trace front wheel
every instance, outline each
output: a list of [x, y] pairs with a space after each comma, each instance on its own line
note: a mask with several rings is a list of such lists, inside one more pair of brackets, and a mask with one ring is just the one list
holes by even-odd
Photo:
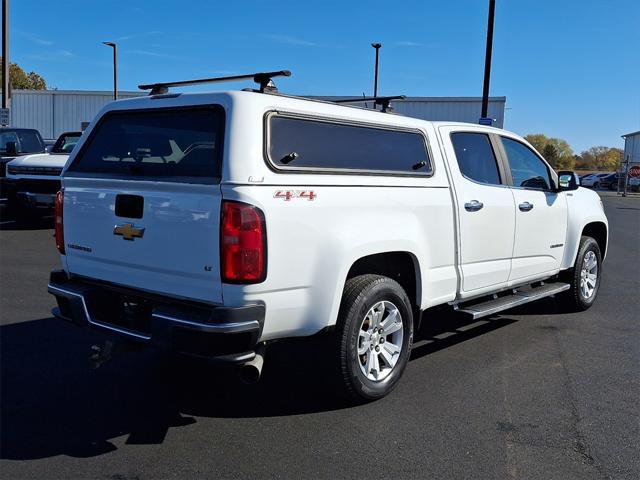
[[560, 297], [563, 304], [569, 311], [584, 311], [591, 307], [594, 302], [598, 292], [600, 285], [602, 270], [600, 249], [598, 244], [592, 237], [582, 236], [576, 260], [574, 267], [565, 273], [565, 279], [572, 287]]
[[396, 386], [409, 360], [413, 339], [413, 318], [411, 304], [407, 294], [398, 283], [387, 277], [369, 274], [355, 277], [347, 281], [342, 300], [338, 322], [338, 349], [341, 371], [344, 384], [351, 396], [360, 400], [369, 401], [384, 397]]

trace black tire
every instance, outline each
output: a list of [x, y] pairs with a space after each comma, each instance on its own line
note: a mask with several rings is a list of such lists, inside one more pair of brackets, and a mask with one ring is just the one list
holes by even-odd
[[597, 182], [593, 184], [593, 188], [597, 190], [599, 187], [599, 183]]
[[[386, 396], [397, 384], [409, 360], [413, 339], [413, 317], [411, 303], [405, 291], [396, 281], [384, 276], [368, 274], [352, 278], [347, 281], [343, 294], [337, 326], [337, 346], [343, 383], [349, 395], [358, 401], [372, 401]], [[388, 368], [386, 376], [378, 381], [369, 379], [361, 369], [365, 367], [363, 358], [371, 354], [358, 355], [361, 327], [372, 307], [384, 301], [389, 308], [395, 306], [402, 320], [402, 334], [401, 347], [396, 363], [391, 368], [383, 358], [376, 374], [381, 374], [380, 368]], [[376, 351], [385, 340], [376, 345]], [[384, 315], [379, 321], [384, 322]], [[383, 357], [381, 352], [378, 358]]]
[[[562, 275], [562, 279], [572, 286], [569, 290], [559, 296], [559, 300], [566, 311], [573, 312], [585, 311], [592, 306], [595, 301], [600, 286], [602, 273], [602, 262], [600, 249], [598, 243], [592, 237], [582, 236], [580, 242], [579, 248], [574, 267], [567, 271]], [[597, 270], [594, 290], [591, 296], [586, 297], [581, 289], [582, 271], [588, 252], [593, 252], [597, 262]]]

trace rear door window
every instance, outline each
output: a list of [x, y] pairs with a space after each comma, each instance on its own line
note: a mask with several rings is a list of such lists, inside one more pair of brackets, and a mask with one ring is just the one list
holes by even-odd
[[271, 163], [277, 168], [290, 169], [371, 173], [393, 173], [418, 175], [429, 174], [433, 171], [423, 135], [419, 132], [344, 123], [279, 115], [272, 115], [269, 120], [268, 141], [268, 153]]
[[155, 109], [132, 111], [108, 112], [100, 121], [68, 170], [67, 175], [164, 181], [191, 183], [219, 183], [224, 127], [224, 109], [219, 106], [181, 109]]
[[478, 133], [459, 132], [451, 134], [451, 139], [461, 173], [466, 177], [477, 182], [494, 185], [500, 185], [501, 181], [496, 157], [489, 138], [488, 134]]

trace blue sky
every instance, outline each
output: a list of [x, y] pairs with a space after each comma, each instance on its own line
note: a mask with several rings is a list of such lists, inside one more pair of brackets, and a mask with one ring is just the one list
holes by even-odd
[[[60, 89], [111, 90], [111, 50], [99, 42], [111, 39], [119, 44], [119, 81], [121, 90], [135, 90], [140, 82], [183, 79], [287, 68], [295, 75], [279, 82], [280, 89], [289, 93], [323, 95], [359, 95], [372, 90], [373, 58], [372, 40], [382, 42], [379, 93], [418, 96], [481, 96], [488, 0], [412, 1], [308, 1], [84, 0], [12, 0], [10, 6], [11, 58], [25, 69], [42, 73], [50, 86]], [[497, 0], [491, 94], [507, 96], [505, 128], [521, 134], [540, 133], [567, 139], [577, 153], [593, 145], [622, 146], [621, 134], [640, 129], [640, 0]]]

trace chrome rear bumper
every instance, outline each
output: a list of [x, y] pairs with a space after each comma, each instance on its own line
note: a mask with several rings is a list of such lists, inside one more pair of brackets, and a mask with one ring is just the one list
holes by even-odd
[[216, 306], [186, 302], [107, 284], [98, 284], [80, 279], [69, 279], [64, 271], [52, 271], [47, 291], [56, 297], [58, 307], [51, 310], [54, 316], [81, 326], [87, 326], [161, 348], [199, 357], [222, 361], [242, 363], [252, 359], [255, 355], [254, 349], [259, 339], [264, 321], [264, 305], [251, 305], [239, 307]]

